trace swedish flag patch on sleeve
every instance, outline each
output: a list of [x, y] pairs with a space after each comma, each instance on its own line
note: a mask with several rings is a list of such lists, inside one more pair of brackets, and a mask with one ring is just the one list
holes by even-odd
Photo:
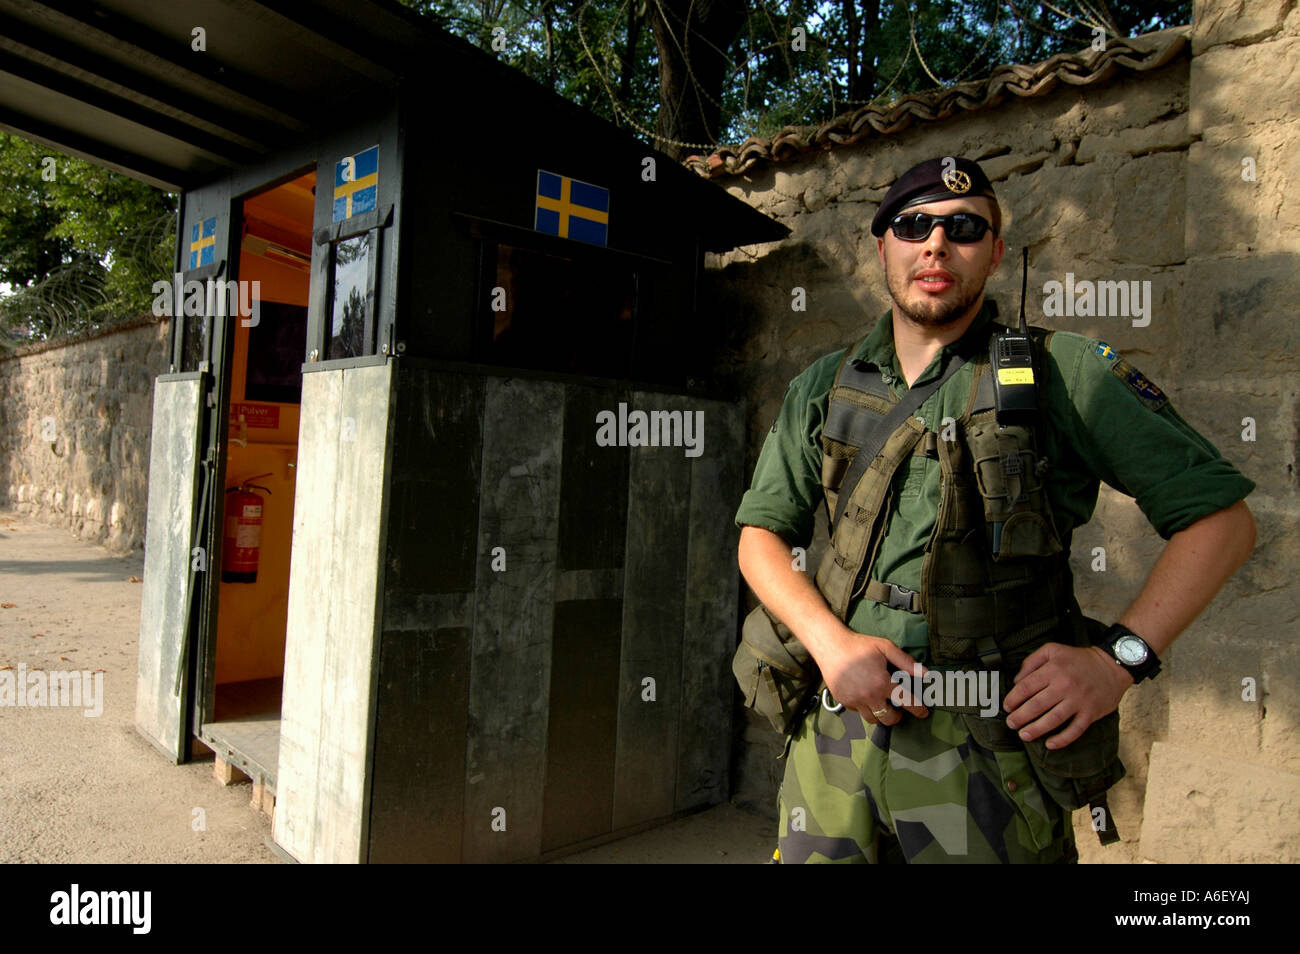
[[1153, 411], [1157, 411], [1168, 402], [1168, 398], [1162, 390], [1123, 358], [1116, 358], [1111, 366], [1112, 371], [1134, 395]]

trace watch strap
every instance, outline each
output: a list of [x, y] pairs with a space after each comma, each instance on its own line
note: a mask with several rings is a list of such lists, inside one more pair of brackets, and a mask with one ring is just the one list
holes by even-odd
[[[1095, 644], [1106, 650], [1115, 660], [1129, 672], [1136, 684], [1145, 679], [1153, 678], [1161, 671], [1161, 662], [1148, 643], [1139, 635], [1129, 628], [1120, 623], [1116, 622], [1099, 637]], [[1142, 664], [1131, 665], [1120, 659], [1114, 648], [1117, 641], [1126, 635], [1140, 640], [1147, 647], [1148, 657]]]

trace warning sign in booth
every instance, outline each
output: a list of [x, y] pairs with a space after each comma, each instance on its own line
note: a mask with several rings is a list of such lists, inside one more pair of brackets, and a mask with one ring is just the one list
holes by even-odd
[[231, 402], [230, 422], [232, 426], [238, 426], [242, 414], [246, 427], [251, 428], [260, 428], [277, 429], [279, 425], [280, 407], [273, 405], [269, 405]]

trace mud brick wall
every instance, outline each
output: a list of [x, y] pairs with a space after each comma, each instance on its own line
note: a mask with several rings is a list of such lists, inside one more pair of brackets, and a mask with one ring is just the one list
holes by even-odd
[[[1248, 500], [1260, 528], [1256, 552], [1171, 650], [1162, 676], [1126, 694], [1121, 706], [1122, 756], [1130, 774], [1110, 798], [1123, 845], [1102, 849], [1079, 811], [1075, 818], [1082, 861], [1300, 861], [1300, 646], [1295, 639], [1300, 593], [1293, 571], [1300, 557], [1300, 510], [1295, 473], [1300, 365], [1294, 304], [1300, 297], [1300, 176], [1300, 70], [1300, 7], [1287, 0], [1196, 2], [1189, 57], [1095, 87], [1058, 86], [1053, 92], [836, 149], [816, 152], [721, 180], [728, 190], [792, 228], [789, 240], [709, 257], [711, 307], [728, 326], [730, 352], [723, 374], [750, 402], [747, 480], [789, 380], [815, 359], [859, 340], [890, 304], [869, 223], [889, 185], [912, 164], [938, 155], [963, 155], [980, 160], [1002, 204], [1007, 256], [986, 289], [1009, 319], [1019, 306], [1021, 245], [1030, 248], [1029, 322], [1105, 339], [1163, 388], [1183, 415], [1259, 486]], [[1073, 567], [1084, 612], [1113, 621], [1137, 594], [1163, 544], [1131, 500], [1104, 486], [1093, 522], [1075, 534]], [[1123, 317], [1043, 317], [1044, 282], [1096, 281], [1151, 281], [1151, 321], [1142, 327]], [[767, 726], [751, 721], [738, 741], [736, 801], [775, 814], [779, 741]], [[807, 567], [814, 570], [826, 540], [823, 514]], [[1106, 571], [1092, 570], [1093, 547], [1105, 547]], [[795, 287], [805, 289], [806, 311], [793, 310]]]

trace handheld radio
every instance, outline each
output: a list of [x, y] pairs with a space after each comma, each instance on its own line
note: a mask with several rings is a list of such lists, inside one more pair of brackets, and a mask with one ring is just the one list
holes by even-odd
[[1018, 330], [1000, 332], [990, 339], [990, 370], [994, 387], [996, 416], [999, 425], [1031, 424], [1037, 413], [1036, 364], [1033, 343], [1029, 334], [1025, 314], [1025, 299], [1027, 288], [1027, 270], [1028, 248], [1024, 247], [1022, 261], [1022, 292], [1020, 305]]

